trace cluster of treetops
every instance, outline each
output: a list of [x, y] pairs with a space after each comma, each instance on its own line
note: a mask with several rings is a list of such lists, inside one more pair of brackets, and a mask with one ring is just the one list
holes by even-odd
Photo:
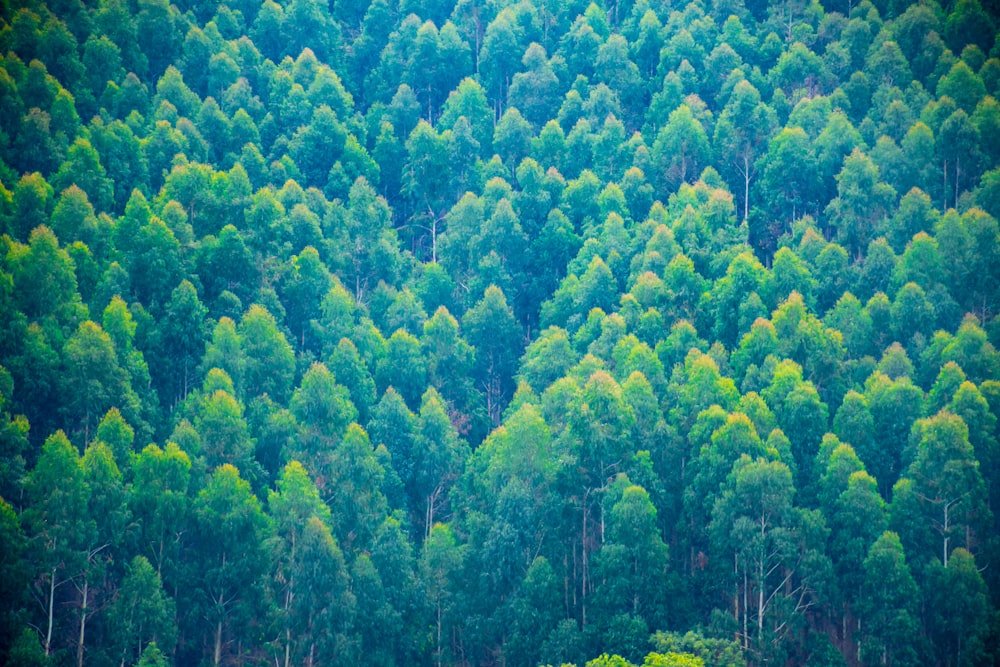
[[264, 0], [11, 0], [0, 7], [0, 663], [8, 665], [585, 665], [991, 665], [1000, 653], [1000, 318], [1000, 46], [995, 1], [601, 0]]

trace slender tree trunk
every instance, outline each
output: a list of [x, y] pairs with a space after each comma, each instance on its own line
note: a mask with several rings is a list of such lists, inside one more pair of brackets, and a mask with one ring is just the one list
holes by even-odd
[[563, 559], [564, 571], [564, 613], [568, 615], [570, 608], [570, 592], [571, 588], [570, 583], [570, 572], [568, 554], [564, 551]]
[[955, 186], [955, 195], [954, 199], [955, 203], [955, 208], [958, 208], [959, 189], [960, 167], [960, 160], [956, 155], [955, 166], [955, 175], [956, 173], [954, 188]]
[[949, 539], [948, 532], [950, 527], [949, 524], [949, 501], [944, 501], [943, 546], [943, 557], [942, 559], [943, 565], [946, 569], [948, 562], [948, 551]]
[[439, 594], [436, 607], [436, 622], [437, 626], [436, 631], [437, 657], [437, 667], [441, 667], [442, 661], [442, 648], [441, 644], [442, 628], [442, 611], [440, 598]]
[[757, 623], [757, 632], [758, 642], [762, 644], [763, 621], [764, 611], [764, 566], [762, 560], [759, 567], [758, 598]]
[[748, 621], [748, 581], [747, 572], [744, 570], [743, 601], [743, 647], [745, 650], [749, 648]]
[[88, 612], [88, 605], [89, 583], [87, 576], [84, 576], [82, 594], [82, 600], [77, 653], [77, 667], [83, 667], [85, 639], [86, 624]]
[[437, 217], [435, 216], [433, 211], [431, 211], [432, 215], [431, 231], [432, 239], [432, 262], [437, 263]]
[[475, 33], [475, 40], [474, 38], [475, 46], [475, 64], [474, 62], [475, 70], [475, 74], [478, 76], [480, 69], [480, 58], [479, 54], [480, 48], [480, 27], [478, 21], [477, 22], [474, 33]]
[[862, 623], [860, 617], [857, 622], [857, 637], [856, 641], [857, 649], [857, 660], [860, 664], [861, 658], [861, 631]]
[[[288, 617], [290, 613], [291, 604], [294, 597], [293, 586], [294, 588], [294, 576], [289, 576], [287, 587], [285, 593], [284, 606], [284, 610], [286, 617], [286, 624], [288, 623]], [[286, 625], [285, 634], [286, 638], [284, 667], [290, 667], [290, 649], [292, 641], [290, 627]], [[294, 562], [296, 551], [296, 542], [295, 535], [293, 532], [290, 542], [291, 542], [290, 557], [292, 562]]]
[[745, 222], [748, 219], [749, 189], [750, 178], [748, 157], [744, 155], [744, 214], [743, 218]]
[[162, 574], [163, 552], [165, 543], [165, 539], [161, 531], [161, 536], [158, 547], [157, 552], [158, 552], [157, 559], [157, 575], [162, 578]]
[[738, 555], [734, 550], [734, 574], [736, 583], [734, 584], [733, 599], [734, 619], [738, 625], [740, 621], [740, 606], [739, 602], [740, 596], [738, 558]]
[[587, 547], [587, 493], [584, 493], [584, 499], [582, 527], [581, 552], [582, 563], [581, 574], [581, 626], [586, 627], [586, 597], [588, 564]]
[[600, 520], [601, 534], [601, 545], [605, 544], [605, 537], [606, 525], [604, 511], [603, 502], [599, 507]]
[[56, 578], [57, 568], [52, 568], [50, 576], [49, 598], [48, 605], [48, 622], [44, 649], [45, 655], [48, 656], [51, 654], [51, 645], [54, 621], [54, 597], [56, 585]]
[[214, 640], [214, 665], [218, 666], [221, 661], [221, 652], [222, 638], [223, 624], [221, 620], [217, 624]]
[[942, 191], [943, 205], [942, 210], [947, 210], [948, 184], [947, 177], [948, 161], [944, 159], [942, 172], [943, 178], [943, 193]]

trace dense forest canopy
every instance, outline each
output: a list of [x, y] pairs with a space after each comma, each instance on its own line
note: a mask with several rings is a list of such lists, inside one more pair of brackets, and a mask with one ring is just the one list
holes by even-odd
[[993, 0], [691, 0], [176, 0], [9, 0], [0, 5], [0, 657], [4, 665], [501, 665], [684, 666], [807, 665], [992, 665], [1000, 653], [1000, 149], [1000, 6]]

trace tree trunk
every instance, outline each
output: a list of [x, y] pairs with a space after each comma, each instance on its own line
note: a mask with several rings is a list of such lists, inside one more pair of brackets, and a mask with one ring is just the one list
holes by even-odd
[[50, 575], [50, 583], [48, 607], [48, 622], [44, 650], [46, 656], [51, 655], [51, 643], [53, 630], [54, 604], [54, 596], [56, 585], [56, 577], [57, 569], [53, 568]]
[[862, 625], [860, 617], [857, 621], [857, 638], [856, 642], [857, 646], [857, 660], [859, 664], [861, 661], [861, 629]]
[[89, 583], [88, 578], [84, 575], [82, 594], [82, 600], [77, 653], [77, 667], [83, 667], [85, 639], [86, 624], [88, 612], [88, 603]]
[[744, 650], [749, 649], [748, 620], [748, 581], [747, 572], [744, 570], [743, 601], [743, 646]]
[[947, 177], [948, 161], [944, 159], [942, 172], [943, 178], [943, 193], [942, 191], [943, 205], [942, 210], [947, 210], [948, 184]]
[[960, 167], [960, 160], [956, 155], [955, 166], [955, 196], [954, 200], [956, 210], [958, 207], [959, 189]]
[[437, 626], [436, 631], [437, 659], [437, 667], [441, 667], [442, 661], [442, 649], [441, 645], [442, 627], [442, 611], [441, 607], [440, 596], [438, 597], [436, 608], [436, 622]]
[[948, 532], [950, 527], [949, 524], [949, 507], [950, 503], [946, 500], [944, 503], [943, 530], [943, 557], [942, 559], [943, 565], [946, 569], [948, 562], [948, 549], [949, 539]]
[[586, 627], [586, 599], [587, 577], [588, 564], [587, 547], [587, 492], [584, 495], [581, 548], [581, 627]]
[[749, 161], [746, 155], [744, 157], [744, 186], [745, 184], [744, 193], [744, 213], [743, 220], [747, 221], [748, 217], [749, 199], [749, 184], [750, 180], [749, 167]]
[[432, 234], [432, 262], [437, 264], [437, 218], [432, 210], [431, 236]]
[[758, 595], [757, 626], [757, 632], [758, 642], [762, 644], [762, 639], [764, 608], [764, 572], [763, 561], [761, 561], [759, 570]]
[[222, 637], [223, 625], [222, 621], [219, 621], [216, 628], [214, 642], [214, 665], [218, 666], [221, 661], [221, 653]]

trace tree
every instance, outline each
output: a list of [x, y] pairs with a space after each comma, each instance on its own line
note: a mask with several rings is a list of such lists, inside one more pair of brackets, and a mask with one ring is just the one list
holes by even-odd
[[434, 647], [434, 655], [437, 666], [440, 667], [452, 654], [450, 632], [459, 623], [459, 592], [453, 587], [457, 576], [461, 570], [465, 556], [465, 550], [457, 544], [454, 533], [446, 525], [438, 523], [428, 527], [428, 531], [420, 561], [421, 578], [426, 589], [431, 613], [434, 619], [433, 632], [430, 640]]
[[[941, 563], [947, 568], [953, 539], [964, 540], [965, 549], [974, 548], [989, 520], [989, 511], [986, 506], [985, 486], [973, 451], [968, 439], [968, 428], [962, 419], [945, 411], [914, 424], [914, 440], [916, 444], [913, 460], [905, 474], [914, 481], [914, 492], [921, 501], [925, 519], [941, 536]], [[914, 556], [930, 556], [930, 554], [914, 554]]]
[[242, 404], [238, 402], [230, 392], [220, 388], [213, 390], [206, 385], [206, 391], [194, 420], [193, 426], [200, 437], [201, 451], [210, 469], [226, 464], [234, 465], [247, 479], [255, 481], [260, 477], [259, 465], [254, 458], [254, 450], [255, 442], [251, 439]]
[[174, 618], [176, 611], [174, 601], [165, 593], [160, 576], [147, 559], [142, 555], [134, 557], [128, 566], [116, 598], [109, 611], [109, 620], [112, 625], [121, 661], [129, 664], [143, 658], [149, 646], [163, 646], [168, 654], [172, 652], [177, 630]]
[[750, 185], [756, 178], [758, 171], [758, 159], [763, 152], [767, 141], [777, 122], [773, 110], [762, 102], [759, 92], [749, 81], [743, 80], [736, 84], [715, 126], [714, 142], [721, 157], [726, 160], [725, 174], [730, 177], [730, 186], [738, 191], [734, 180], [743, 181], [743, 220], [748, 219], [750, 208]]
[[351, 424], [331, 455], [331, 473], [323, 497], [332, 510], [332, 526], [339, 543], [349, 552], [363, 551], [371, 547], [378, 528], [388, 513], [388, 506], [383, 491], [385, 471], [379, 462], [366, 432], [356, 424]]
[[138, 423], [138, 399], [132, 390], [127, 371], [120, 366], [110, 336], [98, 325], [88, 320], [81, 324], [67, 342], [63, 353], [64, 371], [63, 380], [70, 399], [65, 406], [66, 416], [75, 433], [81, 434], [84, 441], [88, 441], [98, 419], [112, 407], [119, 407], [129, 419]]
[[320, 303], [332, 286], [331, 274], [320, 258], [318, 251], [313, 246], [308, 246], [292, 259], [292, 267], [283, 290], [285, 297], [286, 320], [296, 339], [300, 349], [317, 349], [318, 345], [311, 322], [320, 318]]
[[831, 529], [829, 555], [835, 567], [845, 604], [844, 625], [847, 621], [847, 609], [856, 614], [859, 601], [865, 596], [864, 564], [869, 548], [887, 527], [887, 521], [885, 504], [878, 492], [875, 480], [862, 469], [851, 474], [844, 489], [826, 515]]
[[[124, 374], [129, 387], [139, 387], [142, 395], [136, 395], [136, 400], [142, 403], [138, 406], [143, 412], [142, 416], [134, 411], [136, 406], [126, 404], [122, 407], [134, 418], [144, 438], [148, 426], [142, 417], [147, 415], [152, 418], [156, 399], [150, 390], [151, 378], [144, 354], [134, 346], [134, 342], [138, 325], [123, 299], [115, 296], [104, 310], [102, 321], [103, 327], [111, 339], [119, 365]], [[134, 309], [140, 317], [144, 314], [140, 306]]]
[[372, 283], [379, 279], [392, 283], [403, 259], [399, 256], [398, 241], [392, 223], [392, 212], [384, 198], [379, 196], [364, 177], [359, 177], [351, 187], [348, 197], [348, 209], [347, 222], [349, 241], [349, 258], [346, 275], [349, 285], [353, 283], [356, 300], [360, 303], [367, 299]]
[[7, 251], [7, 261], [13, 281], [15, 303], [29, 320], [36, 320], [51, 329], [61, 328], [64, 336], [68, 336], [80, 321], [84, 319], [79, 296], [74, 264], [65, 249], [60, 249], [56, 237], [47, 227], [41, 226], [31, 230], [28, 247], [14, 243]]
[[[6, 500], [0, 500], [0, 537], [5, 545], [5, 551], [0, 560], [0, 572], [3, 576], [0, 580], [0, 592], [5, 603], [0, 608], [0, 643], [10, 651], [8, 659], [16, 659], [17, 635], [21, 621], [21, 613], [29, 599], [24, 584], [31, 575], [26, 554], [28, 543], [17, 513]], [[33, 642], [37, 648], [37, 652], [41, 653], [36, 631], [25, 628], [24, 631], [30, 632]]]
[[146, 667], [167, 667], [168, 663], [166, 658], [158, 647], [155, 642], [150, 642], [143, 651], [137, 666]]
[[137, 524], [135, 538], [136, 550], [154, 566], [157, 575], [176, 596], [178, 590], [181, 549], [185, 534], [189, 527], [190, 501], [188, 495], [192, 465], [190, 457], [176, 443], [168, 442], [163, 449], [154, 444], [149, 444], [135, 457], [132, 467], [133, 483], [129, 490], [128, 507]]
[[772, 454], [761, 440], [752, 421], [745, 414], [737, 413], [727, 416], [721, 408], [714, 406], [701, 412], [688, 437], [691, 458], [690, 462], [682, 462], [684, 474], [690, 481], [682, 480], [683, 505], [685, 513], [686, 529], [693, 548], [707, 549], [708, 544], [707, 526], [711, 520], [712, 507], [726, 478], [737, 461], [744, 455], [755, 457]]
[[502, 410], [513, 393], [513, 376], [522, 351], [522, 332], [502, 290], [494, 285], [485, 290], [482, 299], [462, 318], [462, 327], [470, 343], [475, 349], [475, 375], [478, 385], [482, 387], [487, 401], [487, 410], [494, 425], [499, 425]]
[[692, 181], [710, 159], [711, 154], [706, 134], [703, 126], [694, 116], [690, 108], [684, 103], [671, 113], [667, 123], [658, 133], [652, 148], [651, 156], [657, 169], [656, 174], [661, 191], [665, 193], [673, 192], [680, 184]]
[[21, 119], [20, 129], [13, 147], [18, 158], [18, 165], [23, 172], [42, 172], [51, 174], [65, 155], [65, 137], [53, 131], [50, 113], [33, 106]]
[[428, 362], [428, 373], [429, 385], [434, 387], [453, 407], [455, 411], [464, 413], [464, 419], [472, 419], [471, 412], [477, 409], [479, 395], [470, 379], [475, 358], [475, 350], [459, 334], [459, 322], [452, 317], [445, 307], [441, 306], [430, 319], [424, 323], [421, 344]]
[[90, 493], [78, 452], [60, 430], [46, 440], [39, 458], [26, 483], [26, 492], [30, 505], [24, 517], [26, 532], [38, 551], [34, 584], [34, 591], [47, 615], [42, 645], [47, 658], [57, 649], [55, 642], [56, 607], [63, 595], [60, 589], [81, 574], [87, 565], [88, 547], [92, 542], [96, 529], [95, 519], [89, 516], [88, 508]]
[[552, 600], [558, 597], [560, 593], [555, 571], [545, 556], [540, 556], [531, 563], [517, 597], [512, 603], [513, 613], [513, 626], [506, 650], [511, 660], [525, 658], [531, 661], [540, 659], [540, 653], [543, 640], [554, 629], [558, 619], [558, 613], [552, 604]]
[[779, 426], [792, 442], [792, 451], [800, 484], [810, 477], [810, 465], [814, 459], [829, 420], [827, 406], [821, 399], [813, 383], [802, 379], [802, 371], [793, 361], [785, 359], [775, 367], [771, 384], [761, 393], [774, 412]]
[[170, 405], [185, 399], [194, 384], [197, 367], [204, 355], [207, 336], [205, 325], [207, 310], [200, 300], [196, 290], [192, 283], [185, 278], [173, 291], [164, 311], [164, 320], [159, 327], [160, 335], [158, 342], [159, 353], [149, 356], [153, 364], [152, 370], [158, 378], [162, 396]]
[[855, 258], [859, 258], [871, 240], [871, 230], [879, 228], [895, 202], [896, 194], [892, 187], [879, 180], [879, 173], [873, 162], [856, 147], [851, 154], [844, 159], [843, 167], [836, 177], [838, 196], [826, 207], [833, 225], [837, 228], [839, 240]]
[[[447, 503], [447, 491], [458, 476], [467, 457], [468, 447], [458, 436], [448, 416], [445, 403], [434, 389], [430, 388], [423, 394], [418, 418], [415, 427], [411, 453], [413, 464], [412, 484], [409, 488], [416, 521], [422, 526], [424, 537], [429, 536]], [[424, 516], [416, 515], [418, 509]]]
[[66, 158], [52, 178], [52, 186], [60, 192], [74, 185], [82, 189], [98, 211], [108, 211], [112, 208], [113, 181], [107, 177], [106, 172], [100, 161], [99, 155], [89, 141], [79, 137], [67, 151]]
[[635, 418], [632, 409], [623, 399], [621, 387], [605, 370], [595, 370], [586, 381], [584, 387], [571, 396], [565, 417], [567, 424], [566, 435], [572, 438], [571, 453], [576, 462], [576, 476], [573, 503], [581, 512], [579, 541], [581, 552], [581, 568], [579, 577], [581, 620], [586, 625], [588, 608], [587, 597], [593, 586], [590, 558], [599, 540], [603, 540], [605, 525], [604, 508], [600, 501], [602, 494], [620, 471], [625, 469], [632, 454], [630, 439]]
[[223, 464], [212, 473], [204, 489], [200, 491], [194, 504], [196, 570], [191, 593], [198, 620], [196, 627], [189, 629], [205, 636], [204, 644], [211, 652], [207, 658], [217, 665], [244, 640], [250, 636], [259, 621], [263, 594], [261, 586], [246, 583], [261, 581], [267, 567], [263, 543], [269, 529], [269, 521], [249, 486], [233, 465]]
[[902, 470], [903, 456], [912, 425], [922, 412], [923, 392], [906, 377], [893, 381], [882, 373], [876, 372], [866, 381], [865, 396], [872, 419], [872, 440], [855, 443], [859, 455], [865, 463], [866, 467], [878, 481], [880, 490], [884, 497], [889, 497], [889, 492]]
[[960, 547], [953, 551], [947, 566], [937, 572], [931, 584], [934, 609], [932, 624], [940, 659], [949, 664], [974, 664], [985, 657], [989, 618], [994, 612], [987, 597], [987, 587], [971, 553]]
[[313, 110], [310, 122], [297, 130], [289, 145], [289, 154], [301, 172], [306, 185], [321, 187], [326, 186], [329, 175], [336, 162], [344, 157], [349, 134], [332, 109], [324, 104]]
[[441, 130], [454, 129], [460, 117], [465, 117], [470, 126], [474, 138], [484, 153], [489, 154], [492, 144], [494, 116], [483, 88], [475, 79], [467, 77], [462, 80], [455, 89], [448, 96], [442, 108], [441, 114], [438, 120], [438, 126]]
[[538, 130], [555, 115], [558, 91], [558, 80], [544, 48], [539, 43], [531, 43], [525, 51], [521, 61], [525, 70], [516, 74], [512, 78], [508, 97], [510, 106], [515, 107], [521, 111], [526, 119]]
[[106, 577], [118, 548], [122, 544], [126, 526], [129, 522], [121, 473], [116, 465], [112, 451], [105, 443], [98, 441], [87, 446], [81, 461], [84, 478], [90, 492], [87, 513], [94, 518], [94, 530], [89, 534], [90, 540], [84, 543], [84, 559], [83, 569], [74, 585], [80, 595], [77, 649], [77, 665], [82, 667], [86, 650], [87, 622], [102, 606], [100, 599], [100, 586], [91, 586], [99, 583]]
[[[504, 278], [495, 280], [510, 291], [523, 280], [521, 272], [526, 263], [523, 258], [528, 247], [528, 241], [518, 215], [515, 211], [508, 196], [497, 201], [492, 214], [484, 220], [478, 231], [470, 240], [471, 262], [477, 262], [480, 274], [478, 282], [482, 283], [499, 274]], [[490, 270], [485, 267], [500, 264], [497, 268]]]
[[339, 65], [342, 46], [342, 38], [340, 24], [333, 19], [328, 5], [310, 0], [295, 0], [287, 5], [281, 27], [281, 35], [283, 39], [285, 54], [298, 54], [308, 47], [315, 52], [317, 59], [332, 66]]
[[278, 328], [274, 316], [263, 306], [255, 304], [249, 308], [242, 318], [238, 330], [245, 362], [243, 377], [244, 382], [243, 386], [247, 397], [254, 397], [267, 393], [278, 401], [286, 401], [292, 386], [295, 369], [294, 354], [284, 335]]
[[967, 310], [976, 314], [983, 322], [989, 317], [986, 304], [995, 290], [993, 279], [998, 270], [998, 259], [989, 239], [996, 238], [997, 221], [992, 217], [974, 208], [960, 217], [952, 211], [939, 218], [935, 225], [935, 238], [938, 242], [944, 265], [945, 281], [952, 295]]
[[504, 102], [508, 97], [508, 90], [525, 48], [521, 43], [521, 31], [514, 21], [512, 12], [501, 11], [486, 27], [476, 61], [476, 72], [481, 74], [486, 86], [487, 93], [493, 102], [496, 116], [500, 115]]
[[744, 456], [734, 466], [712, 510], [712, 521], [709, 528], [718, 549], [733, 554], [735, 570], [732, 574], [734, 611], [740, 626], [739, 635], [745, 648], [764, 659], [779, 649], [783, 636], [788, 633], [796, 617], [816, 602], [816, 582], [809, 577], [822, 572], [822, 546], [815, 541], [825, 539], [826, 530], [821, 518], [805, 510], [793, 508], [792, 499], [794, 492], [791, 470], [782, 462]]
[[939, 97], [948, 97], [952, 99], [958, 108], [963, 110], [968, 114], [972, 114], [981, 100], [986, 96], [986, 90], [982, 81], [964, 61], [960, 60], [953, 65], [948, 73], [937, 82], [937, 92]]
[[937, 135], [937, 153], [941, 165], [943, 181], [942, 194], [943, 192], [942, 208], [947, 208], [949, 200], [957, 208], [964, 177], [967, 184], [970, 174], [977, 174], [980, 157], [979, 147], [981, 140], [977, 129], [966, 112], [958, 108], [941, 125]]
[[199, 373], [206, 374], [213, 368], [217, 368], [225, 372], [232, 382], [238, 394], [243, 394], [243, 376], [246, 363], [246, 358], [242, 348], [242, 339], [233, 320], [228, 317], [221, 317], [215, 327], [199, 368]]
[[521, 161], [530, 154], [532, 134], [533, 134], [531, 125], [515, 106], [508, 106], [506, 110], [497, 123], [493, 138], [493, 146], [510, 171], [514, 170]]
[[982, 7], [978, 0], [960, 0], [949, 14], [944, 26], [944, 36], [954, 52], [960, 53], [966, 44], [975, 44], [984, 50], [992, 43], [994, 22], [992, 18]]
[[696, 656], [701, 659], [706, 667], [744, 667], [746, 660], [738, 642], [727, 638], [705, 636], [692, 630], [684, 634], [656, 631], [651, 638], [651, 644], [656, 652], [662, 654], [684, 654]]
[[629, 125], [638, 125], [648, 98], [638, 66], [631, 60], [628, 41], [623, 35], [611, 34], [599, 48], [595, 62], [595, 77], [601, 84], [605, 84], [617, 97], [621, 103], [623, 114], [623, 120], [629, 121]]
[[607, 539], [597, 556], [598, 564], [596, 568], [603, 582], [594, 594], [602, 600], [605, 613], [625, 612], [643, 619], [649, 627], [660, 627], [666, 622], [668, 587], [667, 580], [669, 559], [667, 546], [660, 536], [657, 525], [657, 513], [646, 490], [634, 485], [626, 488], [611, 508], [607, 518]]
[[318, 490], [301, 464], [293, 460], [284, 469], [275, 489], [270, 492], [268, 504], [275, 528], [276, 540], [272, 546], [273, 582], [275, 602], [278, 607], [282, 637], [277, 643], [284, 653], [282, 664], [287, 665], [301, 661], [311, 664], [324, 655], [329, 656], [345, 640], [339, 633], [353, 612], [354, 599], [349, 590], [344, 558], [330, 531], [331, 512], [321, 499]]
[[861, 654], [867, 660], [896, 665], [918, 664], [914, 641], [918, 626], [917, 607], [918, 589], [910, 572], [899, 536], [887, 530], [872, 545], [864, 562], [864, 584], [862, 596], [858, 605], [858, 612], [862, 627]]
[[417, 216], [433, 222], [441, 218], [447, 205], [446, 194], [448, 190], [448, 150], [446, 138], [440, 134], [426, 121], [421, 121], [409, 135], [406, 141], [407, 160], [402, 173], [402, 194], [408, 197], [410, 210]]
[[752, 252], [742, 252], [731, 260], [722, 278], [716, 280], [709, 293], [708, 300], [714, 318], [707, 323], [706, 332], [711, 329], [714, 336], [727, 347], [735, 348], [742, 334], [747, 332], [757, 316], [750, 319], [743, 314], [752, 294], [759, 295], [764, 292], [768, 276], [763, 266]]
[[376, 392], [374, 379], [364, 362], [361, 358], [357, 348], [349, 338], [342, 338], [333, 353], [327, 365], [339, 384], [347, 388], [352, 402], [357, 410], [360, 422], [366, 423], [376, 400]]
[[402, 396], [408, 405], [416, 407], [422, 392], [427, 387], [427, 365], [422, 353], [419, 340], [403, 329], [399, 329], [386, 341], [385, 353], [378, 361], [376, 368], [376, 383], [380, 392], [392, 387]]
[[327, 527], [317, 517], [311, 517], [306, 524], [301, 546], [301, 557], [293, 576], [312, 584], [304, 589], [292, 609], [292, 624], [300, 633], [298, 648], [300, 659], [309, 664], [328, 661], [347, 652], [351, 638], [345, 636], [345, 628], [350, 627], [355, 611], [355, 600], [350, 590], [348, 574], [341, 552]]

